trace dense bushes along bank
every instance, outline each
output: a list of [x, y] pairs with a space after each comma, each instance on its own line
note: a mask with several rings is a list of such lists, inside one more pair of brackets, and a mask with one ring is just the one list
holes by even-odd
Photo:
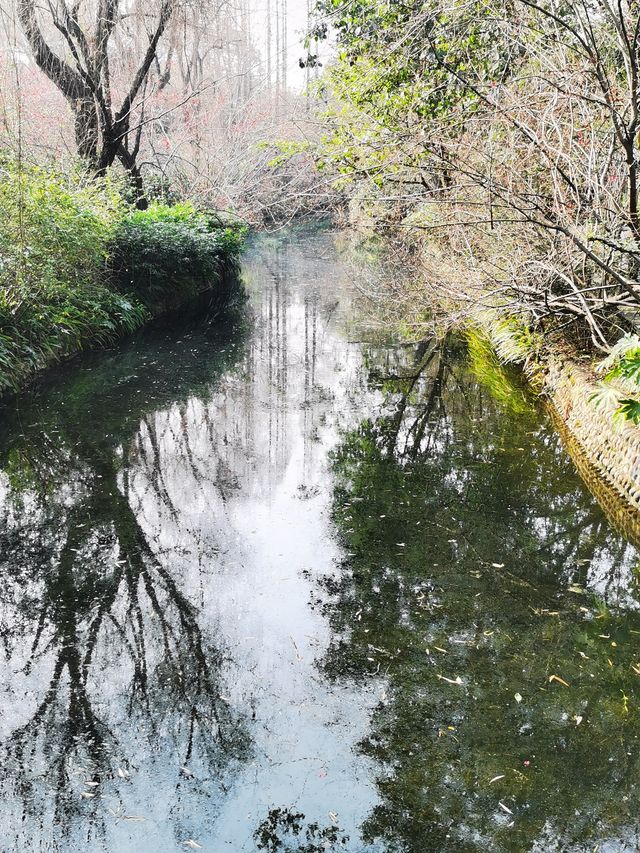
[[215, 216], [197, 211], [189, 202], [172, 205], [152, 203], [146, 211], [133, 210], [125, 200], [119, 183], [111, 178], [89, 181], [80, 175], [68, 176], [36, 168], [19, 168], [7, 163], [0, 166], [0, 393], [16, 388], [38, 370], [87, 346], [102, 345], [140, 326], [152, 315], [173, 306], [205, 289], [219, 286], [241, 250], [243, 239], [242, 228], [222, 224]]

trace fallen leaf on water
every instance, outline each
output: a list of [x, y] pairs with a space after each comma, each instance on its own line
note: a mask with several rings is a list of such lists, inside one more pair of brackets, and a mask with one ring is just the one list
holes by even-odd
[[493, 784], [495, 782], [504, 778], [505, 778], [505, 774], [501, 774], [494, 777], [489, 781], [489, 784]]
[[453, 679], [448, 678], [441, 675], [437, 675], [437, 677], [441, 680], [443, 680], [448, 683], [454, 685], [461, 685], [463, 684], [462, 680], [460, 676], [457, 676], [455, 680]]
[[513, 815], [513, 812], [505, 805], [501, 802], [498, 803], [498, 804], [500, 808], [510, 815]]
[[549, 683], [554, 682], [554, 681], [559, 683], [563, 685], [564, 686], [568, 687], [570, 686], [565, 680], [560, 677], [556, 675], [551, 675], [549, 678]]
[[[299, 661], [302, 661], [302, 658], [300, 654], [296, 643], [293, 637], [291, 635], [290, 637], [291, 641], [293, 645], [296, 655], [296, 659]], [[225, 697], [219, 697], [222, 699]], [[230, 700], [225, 700], [228, 701]]]

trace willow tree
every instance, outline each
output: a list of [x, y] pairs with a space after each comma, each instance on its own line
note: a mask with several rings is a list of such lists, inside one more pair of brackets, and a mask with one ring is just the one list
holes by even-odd
[[[159, 68], [159, 45], [177, 5], [177, 0], [152, 0], [147, 4], [124, 4], [119, 0], [50, 0], [45, 4], [38, 4], [33, 0], [17, 0], [18, 16], [36, 63], [66, 98], [73, 112], [77, 151], [96, 174], [101, 174], [118, 159], [130, 173], [139, 189], [142, 185], [137, 163], [150, 72]], [[125, 55], [128, 61], [119, 64], [116, 84], [112, 67], [115, 55]]]

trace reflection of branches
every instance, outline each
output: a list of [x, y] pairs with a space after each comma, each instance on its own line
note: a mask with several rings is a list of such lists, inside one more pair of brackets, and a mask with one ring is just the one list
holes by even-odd
[[[5, 767], [13, 765], [17, 770], [35, 765], [40, 754], [46, 763], [46, 776], [55, 792], [55, 819], [61, 822], [64, 814], [69, 819], [79, 810], [79, 800], [70, 793], [67, 772], [71, 756], [84, 757], [91, 765], [95, 773], [105, 772], [108, 761], [108, 750], [113, 744], [113, 735], [95, 713], [87, 687], [87, 667], [80, 637], [78, 603], [75, 597], [74, 570], [75, 555], [81, 542], [81, 528], [72, 524], [55, 570], [49, 578], [27, 670], [36, 658], [46, 621], [54, 626], [54, 637], [47, 643], [46, 650], [54, 653], [53, 671], [46, 693], [29, 720], [14, 731], [2, 746]], [[21, 774], [19, 787], [26, 803], [33, 801], [35, 783]]]
[[[156, 429], [152, 416], [147, 416], [143, 419], [144, 435], [141, 430], [136, 437], [136, 448], [141, 460], [151, 473], [149, 480], [149, 488], [154, 487], [174, 519], [178, 516], [177, 510], [170, 498], [164, 479], [163, 470], [160, 461], [160, 453]], [[147, 443], [144, 439], [145, 435], [148, 440], [148, 445], [152, 451], [150, 460], [147, 451]]]
[[[130, 506], [127, 496], [118, 489], [115, 472], [105, 464], [95, 463], [93, 486], [85, 499], [71, 510], [61, 533], [65, 538], [53, 571], [43, 572], [44, 583], [34, 639], [25, 671], [33, 667], [35, 660], [51, 660], [52, 674], [47, 691], [28, 721], [13, 731], [2, 747], [6, 765], [15, 769], [43, 762], [56, 791], [56, 821], [67, 827], [79, 808], [78, 794], [69, 791], [69, 774], [72, 761], [90, 766], [93, 777], [111, 776], [110, 756], [118, 747], [117, 736], [96, 712], [98, 654], [107, 654], [121, 669], [126, 660], [131, 666], [127, 712], [130, 719], [143, 715], [150, 734], [155, 735], [162, 720], [176, 737], [185, 723], [182, 739], [183, 765], [192, 758], [197, 743], [212, 762], [234, 746], [236, 725], [217, 685], [222, 658], [218, 651], [206, 646], [198, 622], [196, 610], [152, 550]], [[31, 801], [35, 783], [23, 782], [20, 790]], [[101, 576], [92, 570], [90, 561], [110, 568]], [[93, 546], [98, 532], [98, 553]]]
[[[485, 512], [494, 513], [497, 520], [507, 514], [511, 516], [510, 529], [504, 533], [514, 548], [519, 535], [529, 539], [532, 553], [537, 553], [545, 565], [561, 567], [567, 582], [586, 582], [587, 567], [597, 556], [606, 528], [601, 510], [588, 501], [581, 507], [575, 491], [570, 459], [557, 454], [551, 474], [555, 488], [550, 494], [548, 477], [538, 482], [534, 460], [522, 459], [511, 466], [522, 478], [528, 490], [509, 495], [500, 480], [505, 474], [497, 454], [507, 451], [512, 442], [504, 412], [496, 411], [498, 422], [505, 425], [505, 435], [483, 435], [483, 426], [491, 423], [491, 413], [497, 405], [489, 393], [479, 385], [457, 354], [459, 347], [453, 335], [425, 340], [412, 351], [400, 351], [400, 362], [388, 369], [389, 352], [369, 350], [369, 372], [383, 388], [385, 399], [380, 416], [366, 428], [367, 441], [373, 442], [382, 457], [403, 467], [429, 464], [442, 483], [455, 484], [452, 499], [465, 516], [474, 512], [478, 494], [486, 494]], [[459, 539], [471, 547], [464, 530], [465, 524], [452, 516], [451, 528]], [[622, 560], [626, 548], [625, 542], [611, 542], [611, 560]], [[439, 485], [438, 508], [440, 512], [448, 504]], [[491, 563], [490, 555], [477, 553], [478, 559]], [[605, 585], [609, 589], [613, 576], [610, 572]], [[482, 466], [480, 479], [474, 474]]]
[[437, 344], [424, 357], [420, 358], [422, 347], [419, 347], [416, 353], [416, 372], [403, 383], [404, 387], [397, 402], [395, 414], [388, 419], [389, 426], [386, 441], [386, 451], [389, 456], [393, 456], [397, 448], [398, 439], [405, 415], [410, 402], [411, 396], [419, 381], [439, 352]]
[[[101, 799], [91, 793], [123, 786], [146, 748], [156, 761], [158, 741], [170, 742], [176, 766], [201, 763], [210, 777], [244, 746], [244, 732], [219, 689], [224, 656], [203, 632], [198, 612], [170, 570], [178, 551], [161, 547], [161, 527], [148, 534], [143, 510], [152, 505], [178, 528], [184, 511], [172, 491], [172, 475], [164, 449], [167, 444], [179, 455], [181, 468], [205, 494], [205, 481], [193, 449], [190, 410], [198, 390], [206, 400], [212, 384], [242, 353], [244, 321], [240, 313], [230, 313], [227, 324], [212, 324], [212, 314], [201, 302], [183, 317], [192, 346], [198, 345], [201, 357], [194, 361], [192, 348], [176, 346], [176, 318], [169, 334], [162, 326], [150, 330], [151, 355], [139, 342], [122, 348], [115, 360], [103, 357], [93, 365], [89, 383], [82, 372], [68, 374], [61, 390], [54, 380], [0, 424], [0, 564], [6, 580], [0, 593], [0, 636], [8, 659], [20, 661], [8, 685], [18, 697], [22, 679], [42, 685], [32, 705], [16, 701], [10, 730], [0, 743], [0, 779], [24, 804], [24, 812], [54, 821], [61, 838]], [[203, 401], [200, 420], [211, 438], [211, 411]], [[83, 791], [76, 776], [98, 784]]]
[[[378, 424], [383, 446], [388, 458], [415, 460], [421, 453], [429, 454], [431, 433], [427, 433], [427, 428], [438, 410], [442, 420], [446, 420], [444, 389], [453, 365], [452, 360], [447, 357], [451, 336], [446, 334], [443, 338], [425, 339], [416, 346], [410, 366], [392, 375], [372, 372], [373, 376], [383, 380], [388, 391], [395, 399], [394, 412], [384, 417]], [[404, 435], [404, 448], [400, 449], [400, 435]], [[429, 443], [425, 448], [423, 442], [426, 435]]]
[[[634, 770], [637, 766], [637, 718], [627, 710], [635, 678], [634, 647], [624, 640], [638, 625], [638, 614], [598, 613], [593, 596], [567, 584], [606, 592], [621, 567], [628, 571], [634, 555], [607, 526], [601, 512], [544, 426], [525, 412], [514, 417], [477, 380], [451, 347], [420, 372], [409, 358], [407, 370], [382, 371], [384, 396], [378, 416], [346, 435], [334, 456], [336, 487], [333, 516], [346, 555], [340, 579], [327, 578], [326, 587], [333, 599], [326, 608], [334, 639], [323, 661], [324, 673], [341, 681], [350, 676], [377, 692], [382, 676], [385, 688], [360, 747], [378, 766], [379, 802], [361, 828], [365, 843], [408, 852], [549, 849], [551, 836], [558, 849], [576, 849], [603, 836], [598, 816], [607, 813], [615, 842], [627, 833], [629, 809], [620, 809], [620, 784], [629, 802], [635, 797]], [[501, 786], [517, 830], [496, 809]], [[563, 692], [548, 688], [554, 671], [567, 681]], [[535, 763], [535, 773], [521, 772]]]

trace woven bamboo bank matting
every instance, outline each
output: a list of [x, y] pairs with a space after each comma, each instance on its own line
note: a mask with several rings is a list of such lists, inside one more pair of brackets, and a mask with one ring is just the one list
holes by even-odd
[[599, 406], [591, 399], [596, 387], [592, 378], [577, 362], [553, 356], [549, 361], [544, 380], [544, 387], [551, 404], [554, 420], [579, 473], [602, 507], [611, 522], [628, 538], [640, 547], [640, 427], [620, 419], [613, 419], [614, 406]]

